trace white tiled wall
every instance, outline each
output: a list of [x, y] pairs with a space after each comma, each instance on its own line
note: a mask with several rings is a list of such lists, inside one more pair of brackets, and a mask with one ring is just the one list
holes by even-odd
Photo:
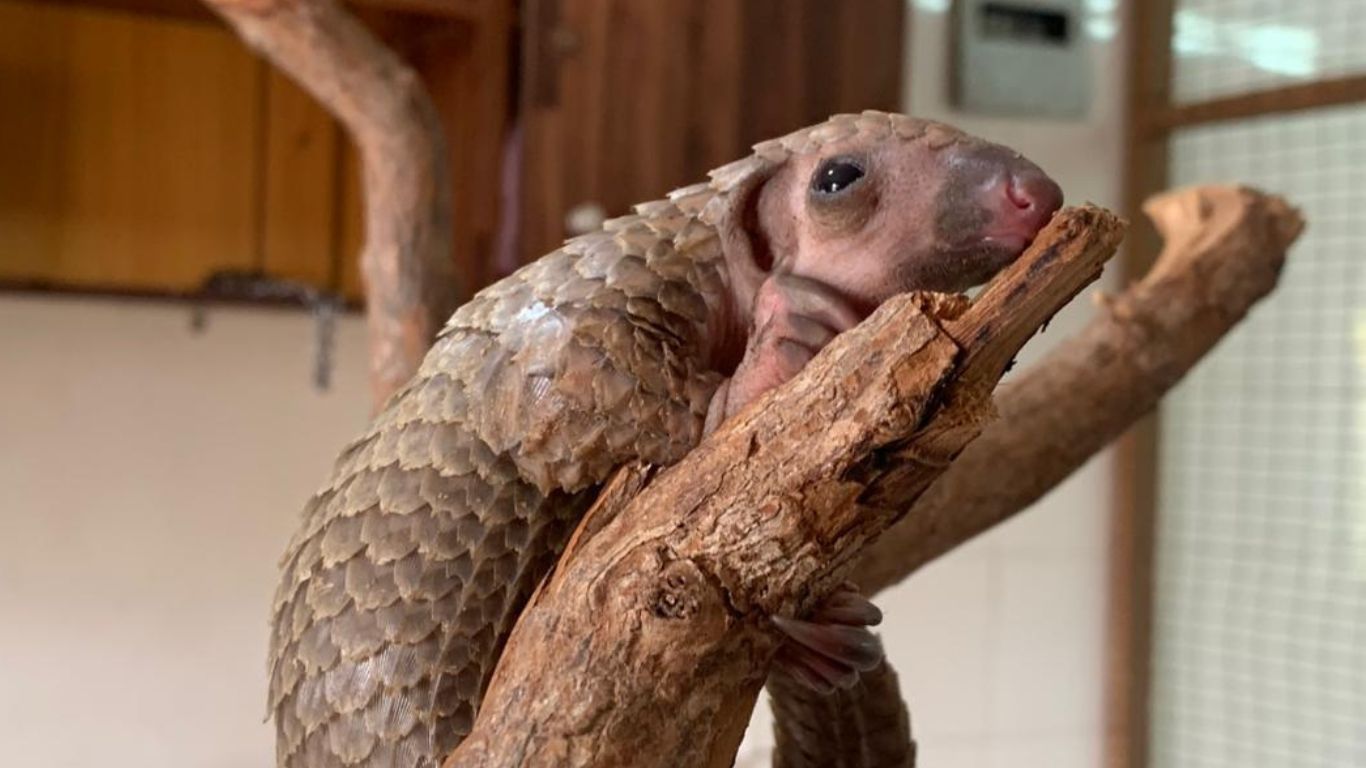
[[1100, 758], [1100, 715], [1105, 575], [1105, 505], [1109, 474], [1103, 465], [1088, 467], [1033, 510], [933, 564], [878, 599], [889, 617], [883, 636], [891, 659], [901, 677], [926, 766], [940, 766], [936, 754], [952, 766], [1094, 766]]

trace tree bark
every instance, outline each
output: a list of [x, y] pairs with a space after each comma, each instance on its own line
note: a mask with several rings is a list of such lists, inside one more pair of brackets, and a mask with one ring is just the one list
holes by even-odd
[[[1283, 200], [1240, 187], [1197, 187], [1153, 197], [1145, 207], [1167, 244], [1147, 276], [1115, 299], [1101, 299], [1102, 315], [1015, 381], [1003, 386], [996, 399], [999, 414], [912, 506], [909, 514], [866, 551], [854, 574], [868, 594], [900, 581], [926, 563], [1029, 506], [1156, 405], [1158, 400], [1275, 286], [1288, 247], [1302, 230], [1303, 220]], [[868, 753], [870, 745], [882, 746], [883, 766], [900, 764], [885, 730], [877, 741], [860, 732], [873, 712], [884, 722], [903, 704], [894, 686], [863, 685], [828, 697], [810, 693], [774, 703], [777, 766], [795, 755], [808, 765], [834, 765]], [[820, 738], [793, 739], [819, 727]]]
[[362, 160], [365, 236], [361, 257], [371, 348], [371, 386], [375, 409], [414, 374], [435, 335], [453, 311], [460, 292], [455, 282], [452, 254], [452, 193], [445, 144], [437, 112], [417, 75], [335, 0], [205, 0], [206, 4], [225, 19], [249, 45], [307, 90], [346, 128], [358, 148]]
[[1145, 278], [1115, 297], [1100, 297], [1101, 314], [1079, 333], [1000, 390], [995, 401], [999, 415], [912, 506], [907, 515], [866, 551], [853, 576], [868, 595], [895, 584], [931, 560], [1030, 506], [1146, 413], [1276, 285], [1287, 249], [1303, 228], [1302, 218], [1283, 199], [1237, 186], [1202, 186], [1166, 193], [1150, 199], [1144, 206], [1166, 244]]
[[527, 604], [493, 676], [471, 734], [445, 765], [449, 766], [623, 765], [730, 766], [778, 640], [768, 616], [797, 614], [841, 581], [863, 547], [897, 519], [992, 416], [991, 391], [1018, 349], [1052, 314], [1096, 276], [1119, 242], [1123, 224], [1101, 209], [1081, 208], [1060, 213], [1018, 262], [997, 278], [969, 308], [961, 298], [927, 294], [897, 297], [825, 349], [794, 380], [759, 399], [669, 470], [631, 467], [615, 476], [581, 524], [554, 571]]

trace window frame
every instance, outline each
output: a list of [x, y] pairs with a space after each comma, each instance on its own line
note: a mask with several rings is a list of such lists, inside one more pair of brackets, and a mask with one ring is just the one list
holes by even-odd
[[[1178, 105], [1172, 100], [1172, 34], [1176, 0], [1131, 0], [1127, 3], [1126, 44], [1131, 53], [1127, 73], [1124, 208], [1132, 227], [1121, 262], [1126, 283], [1141, 278], [1152, 264], [1162, 243], [1142, 210], [1143, 201], [1168, 187], [1169, 143], [1175, 132], [1194, 126], [1366, 102], [1366, 72], [1258, 90]], [[1149, 764], [1149, 707], [1154, 596], [1153, 571], [1159, 475], [1157, 470], [1160, 417], [1156, 412], [1137, 424], [1118, 442], [1108, 589], [1104, 740], [1104, 764], [1113, 768], [1146, 768]]]

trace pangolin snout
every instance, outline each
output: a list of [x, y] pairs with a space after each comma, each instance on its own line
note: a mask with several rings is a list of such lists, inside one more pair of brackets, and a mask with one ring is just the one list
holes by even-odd
[[1012, 174], [1004, 185], [1004, 193], [1010, 205], [1004, 206], [1003, 217], [1016, 226], [1030, 238], [1037, 234], [1062, 205], [1063, 193], [1058, 184], [1038, 169], [1030, 169]]
[[998, 243], [1015, 254], [1021, 253], [1063, 204], [1063, 193], [1059, 185], [1041, 170], [1031, 164], [1020, 164], [999, 174], [985, 190], [982, 202], [988, 213], [988, 222], [981, 234], [986, 241]]

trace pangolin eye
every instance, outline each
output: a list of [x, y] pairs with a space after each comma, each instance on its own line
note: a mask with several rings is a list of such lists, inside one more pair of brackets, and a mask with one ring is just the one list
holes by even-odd
[[812, 189], [820, 194], [831, 195], [841, 192], [857, 182], [865, 176], [865, 171], [857, 164], [849, 160], [835, 159], [824, 162], [818, 169], [812, 181]]

